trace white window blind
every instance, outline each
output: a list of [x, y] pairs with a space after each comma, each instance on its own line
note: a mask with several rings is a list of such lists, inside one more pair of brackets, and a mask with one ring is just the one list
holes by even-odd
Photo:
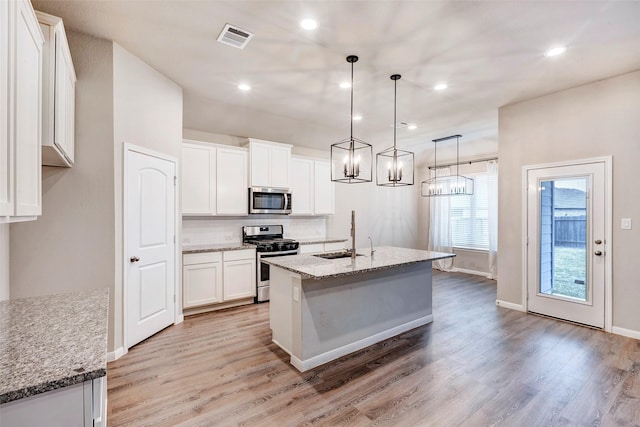
[[488, 209], [487, 174], [469, 174], [474, 180], [474, 194], [469, 196], [451, 196], [450, 206], [452, 234], [452, 243], [454, 247], [461, 248], [484, 250], [489, 250], [488, 221]]

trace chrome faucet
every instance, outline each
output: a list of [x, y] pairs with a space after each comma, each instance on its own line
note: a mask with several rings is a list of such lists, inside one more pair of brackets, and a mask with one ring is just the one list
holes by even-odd
[[368, 239], [370, 240], [370, 257], [373, 258], [375, 251], [373, 248], [372, 238], [369, 235]]
[[352, 241], [351, 258], [353, 260], [355, 260], [356, 256], [355, 243], [355, 210], [352, 210], [351, 215], [351, 237]]

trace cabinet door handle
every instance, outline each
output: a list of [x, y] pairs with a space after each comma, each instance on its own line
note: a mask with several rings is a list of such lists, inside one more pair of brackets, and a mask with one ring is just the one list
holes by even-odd
[[594, 243], [598, 245], [602, 244], [602, 241], [598, 239], [597, 241], [596, 239]]
[[601, 256], [602, 255], [602, 251], [596, 251], [593, 253], [597, 256]]
[[134, 256], [130, 258], [130, 262], [132, 263], [140, 261], [140, 258], [136, 256]]

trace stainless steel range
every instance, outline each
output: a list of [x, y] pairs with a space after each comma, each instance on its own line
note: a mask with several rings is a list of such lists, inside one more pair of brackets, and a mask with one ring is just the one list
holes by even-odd
[[283, 225], [270, 225], [266, 226], [243, 226], [243, 242], [246, 243], [256, 245], [257, 262], [256, 263], [257, 272], [256, 276], [257, 286], [257, 293], [256, 302], [262, 302], [269, 301], [269, 270], [270, 266], [260, 260], [269, 257], [296, 255], [299, 253], [299, 243], [295, 240], [283, 238]]

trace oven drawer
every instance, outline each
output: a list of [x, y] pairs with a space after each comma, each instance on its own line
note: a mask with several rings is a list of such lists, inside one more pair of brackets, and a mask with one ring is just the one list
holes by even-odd
[[224, 251], [224, 261], [232, 261], [239, 260], [256, 259], [256, 254], [255, 249], [241, 249], [243, 250]]

